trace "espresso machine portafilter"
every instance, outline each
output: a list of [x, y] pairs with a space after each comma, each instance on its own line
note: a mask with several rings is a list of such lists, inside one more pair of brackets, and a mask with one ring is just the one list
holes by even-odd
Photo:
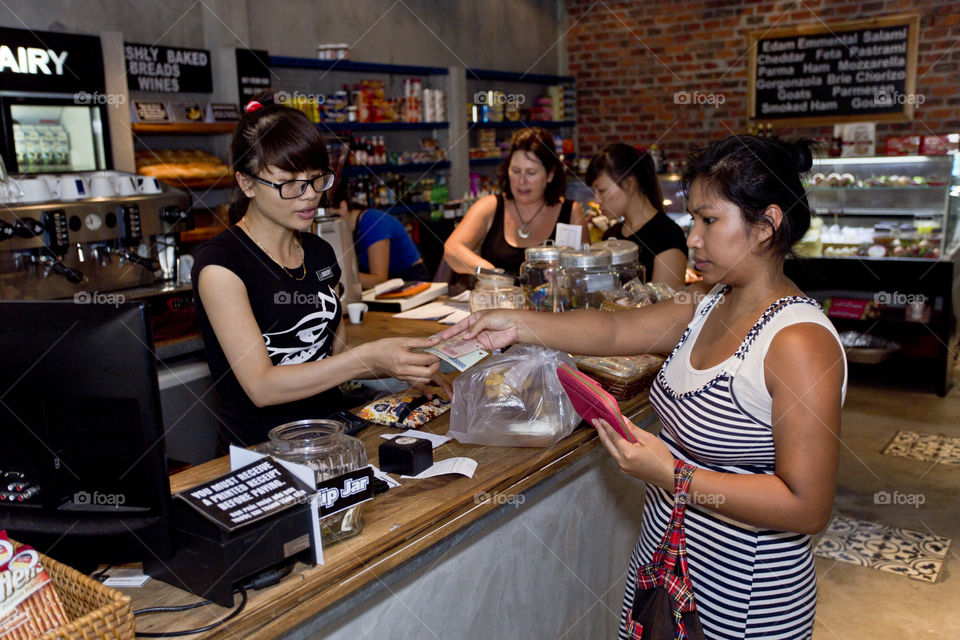
[[0, 204], [0, 299], [49, 299], [73, 297], [82, 292], [100, 292], [154, 285], [176, 277], [176, 232], [190, 228], [189, 199], [187, 194], [165, 186], [159, 193], [18, 204]]

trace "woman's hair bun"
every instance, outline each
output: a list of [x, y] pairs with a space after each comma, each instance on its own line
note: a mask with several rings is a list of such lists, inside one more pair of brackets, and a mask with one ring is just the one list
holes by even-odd
[[813, 153], [816, 147], [816, 143], [808, 139], [800, 139], [785, 144], [790, 150], [794, 159], [798, 172], [803, 173], [808, 171], [812, 168], [813, 162]]

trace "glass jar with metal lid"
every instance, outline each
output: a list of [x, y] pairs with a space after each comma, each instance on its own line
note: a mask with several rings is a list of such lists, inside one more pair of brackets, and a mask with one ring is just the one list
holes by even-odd
[[477, 285], [471, 292], [469, 298], [470, 313], [482, 310], [493, 309], [524, 309], [524, 303], [522, 289], [514, 284], [514, 277], [485, 271], [477, 274]]
[[612, 269], [612, 254], [603, 248], [602, 250], [564, 250], [560, 257], [562, 270], [561, 305], [563, 311], [572, 309], [591, 308], [599, 309], [605, 299], [614, 295], [618, 288], [619, 284]]
[[[345, 425], [339, 421], [323, 419], [310, 419], [287, 423], [273, 428], [268, 433], [269, 441], [257, 447], [258, 451], [271, 455], [277, 458], [304, 465], [313, 469], [317, 483], [366, 467], [367, 461], [366, 449], [361, 441], [345, 433]], [[361, 533], [363, 504], [359, 504], [320, 520], [322, 543], [326, 546]]]
[[560, 264], [560, 254], [567, 247], [560, 247], [550, 244], [546, 244], [525, 249], [525, 259], [520, 268], [520, 283], [523, 291], [526, 307], [531, 310], [551, 312], [559, 311], [559, 291], [561, 269]]
[[623, 286], [632, 280], [637, 279], [642, 283], [646, 281], [645, 267], [639, 263], [639, 247], [635, 242], [623, 239], [612, 238], [592, 244], [590, 249], [603, 249], [610, 251], [612, 259], [612, 269], [617, 277], [619, 286]]

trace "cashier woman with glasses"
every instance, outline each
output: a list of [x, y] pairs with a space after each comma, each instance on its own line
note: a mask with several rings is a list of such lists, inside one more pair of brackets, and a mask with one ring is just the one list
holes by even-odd
[[421, 387], [434, 383], [451, 392], [436, 357], [410, 350], [436, 343], [436, 338], [389, 338], [347, 348], [338, 292], [341, 272], [332, 247], [310, 231], [323, 192], [333, 187], [334, 179], [323, 138], [315, 125], [300, 111], [274, 103], [272, 93], [266, 93], [247, 105], [231, 144], [231, 160], [237, 185], [230, 211], [231, 226], [198, 249], [192, 273], [198, 323], [202, 331], [209, 367], [217, 385], [222, 421], [217, 445], [222, 453], [230, 443], [247, 446], [264, 441], [270, 428], [296, 420], [325, 417], [346, 407], [338, 385], [352, 379], [390, 376]]

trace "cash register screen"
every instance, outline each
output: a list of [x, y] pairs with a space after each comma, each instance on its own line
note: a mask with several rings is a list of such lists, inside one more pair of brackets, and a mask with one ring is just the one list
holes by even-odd
[[0, 440], [0, 529], [7, 529], [11, 536], [70, 564], [139, 560], [149, 553], [163, 554], [169, 547], [169, 493], [156, 367], [146, 303], [82, 304], [71, 301], [0, 301]]

